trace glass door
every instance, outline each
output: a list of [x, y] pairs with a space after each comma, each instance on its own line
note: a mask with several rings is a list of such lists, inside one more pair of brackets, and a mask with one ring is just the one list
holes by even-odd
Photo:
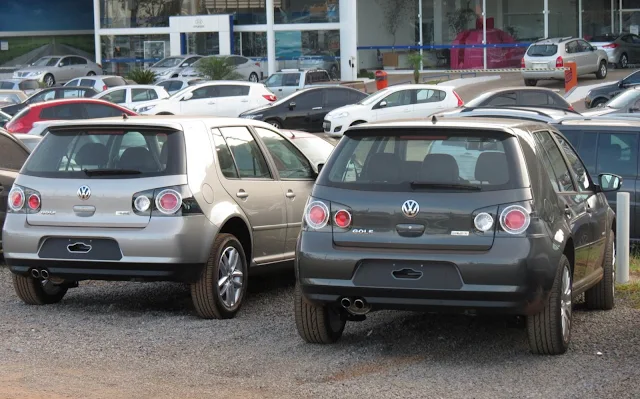
[[186, 33], [187, 54], [195, 54], [207, 56], [210, 55], [216, 55], [220, 53], [219, 44], [219, 32], [196, 32], [194, 33]]

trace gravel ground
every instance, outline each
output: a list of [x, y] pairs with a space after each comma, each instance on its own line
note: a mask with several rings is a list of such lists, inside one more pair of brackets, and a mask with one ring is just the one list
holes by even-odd
[[120, 283], [88, 282], [70, 291], [60, 304], [45, 307], [25, 306], [14, 295], [9, 272], [0, 267], [0, 398], [263, 398], [419, 398], [526, 398], [613, 398], [640, 397], [640, 312], [619, 302], [615, 310], [608, 312], [589, 312], [576, 306], [572, 344], [566, 356], [542, 357], [529, 355], [524, 330], [508, 323], [504, 318], [474, 318], [462, 316], [439, 316], [405, 312], [380, 312], [372, 314], [365, 322], [348, 324], [342, 340], [334, 346], [316, 346], [303, 343], [296, 333], [292, 313], [293, 278], [278, 276], [251, 280], [252, 288], [247, 302], [235, 320], [205, 321], [194, 317], [187, 285], [159, 283]]

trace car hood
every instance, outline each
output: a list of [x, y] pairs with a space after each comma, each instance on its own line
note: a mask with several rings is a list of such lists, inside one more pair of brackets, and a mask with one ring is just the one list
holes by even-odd
[[187, 67], [182, 70], [181, 74], [186, 75], [193, 75], [198, 74], [197, 70], [195, 68], [191, 67]]
[[590, 90], [587, 96], [592, 98], [596, 95], [607, 94], [611, 93], [612, 91], [619, 90], [619, 82], [616, 82], [611, 84], [603, 86], [598, 87]]
[[589, 116], [591, 117], [596, 116], [600, 116], [610, 114], [620, 110], [607, 107], [602, 107], [600, 108], [596, 108], [590, 111], [581, 112], [583, 116]]

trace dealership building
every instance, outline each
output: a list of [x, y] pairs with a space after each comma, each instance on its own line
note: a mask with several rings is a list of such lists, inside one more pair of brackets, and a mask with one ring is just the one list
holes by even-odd
[[424, 70], [518, 68], [522, 54], [530, 43], [544, 37], [590, 37], [619, 32], [640, 33], [640, 0], [36, 0], [25, 2], [18, 0], [0, 0], [4, 4], [0, 18], [0, 68], [11, 68], [41, 56], [72, 52], [94, 58], [109, 73], [123, 74], [136, 65], [147, 65], [165, 56], [184, 54], [240, 54], [254, 59], [261, 64], [265, 75], [282, 68], [297, 67], [305, 59], [304, 65], [338, 66], [344, 80], [356, 78], [360, 70], [409, 68], [408, 54], [413, 51], [422, 51]]

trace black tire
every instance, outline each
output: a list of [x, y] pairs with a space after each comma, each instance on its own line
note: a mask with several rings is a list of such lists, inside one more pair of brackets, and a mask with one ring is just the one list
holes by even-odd
[[299, 334], [307, 343], [328, 344], [334, 343], [339, 340], [343, 333], [347, 320], [341, 317], [340, 311], [327, 305], [316, 305], [307, 301], [302, 294], [298, 284], [296, 284], [294, 295], [294, 309], [296, 326]]
[[628, 67], [628, 57], [626, 53], [623, 53], [620, 57], [620, 58], [617, 64], [615, 65], [619, 68], [623, 69]]
[[[214, 241], [209, 258], [197, 282], [191, 284], [191, 297], [197, 313], [201, 318], [210, 319], [232, 319], [240, 309], [247, 289], [248, 275], [247, 260], [242, 246], [236, 237], [230, 234], [219, 234]], [[230, 250], [235, 250], [238, 262], [235, 269], [226, 270], [221, 269], [222, 259]], [[229, 300], [229, 290], [231, 286], [235, 287], [238, 280], [240, 284], [240, 293]], [[226, 289], [222, 292], [219, 283], [226, 276], [229, 283], [229, 276], [234, 276]], [[236, 275], [238, 266], [240, 274]], [[222, 297], [226, 291], [226, 298]]]
[[12, 274], [14, 290], [20, 299], [27, 304], [32, 305], [43, 305], [52, 304], [60, 302], [68, 291], [67, 287], [56, 285], [47, 280], [37, 280], [32, 277]]
[[156, 115], [175, 115], [169, 112], [161, 112]]
[[88, 72], [87, 76], [96, 76], [96, 75], [93, 71], [89, 71], [91, 72]]
[[605, 104], [608, 100], [601, 98], [599, 98], [595, 100], [591, 103], [591, 108], [596, 108], [601, 106]]
[[282, 128], [282, 124], [277, 120], [273, 119], [268, 119], [270, 120], [266, 120], [265, 122], [273, 126], [278, 129], [280, 129]]
[[603, 79], [607, 76], [608, 72], [607, 66], [607, 62], [603, 60], [600, 64], [596, 73], [596, 78], [599, 79]]
[[602, 266], [603, 270], [603, 278], [594, 286], [585, 292], [585, 301], [588, 309], [599, 310], [610, 310], [614, 308], [615, 290], [615, 240], [615, 236], [612, 230], [608, 237]]
[[44, 84], [48, 87], [52, 87], [56, 84], [54, 76], [51, 74], [46, 74], [43, 79]]
[[537, 80], [533, 79], [526, 79], [524, 80], [525, 86], [530, 86], [530, 87], [538, 85], [537, 84]]
[[529, 345], [531, 352], [535, 354], [554, 355], [564, 354], [568, 348], [570, 340], [572, 315], [571, 308], [572, 300], [569, 301], [568, 328], [568, 332], [563, 335], [562, 319], [563, 279], [565, 269], [568, 270], [569, 298], [571, 298], [572, 292], [571, 288], [572, 282], [571, 266], [566, 256], [562, 254], [557, 270], [551, 291], [549, 299], [544, 308], [540, 313], [527, 317], [527, 329]]
[[259, 82], [259, 76], [255, 73], [251, 73], [249, 77], [249, 81], [252, 82], [256, 83]]

